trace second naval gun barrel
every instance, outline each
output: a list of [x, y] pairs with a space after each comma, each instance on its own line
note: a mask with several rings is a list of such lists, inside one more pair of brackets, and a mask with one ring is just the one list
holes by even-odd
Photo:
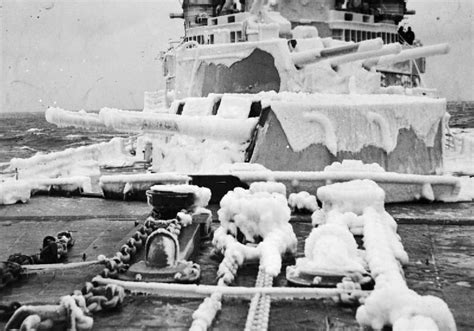
[[376, 57], [381, 57], [386, 55], [397, 54], [401, 52], [402, 48], [400, 44], [396, 43], [392, 44], [386, 45], [380, 49], [354, 53], [333, 57], [328, 59], [329, 64], [334, 68], [342, 64], [356, 61], [365, 60]]
[[362, 42], [326, 48], [310, 50], [292, 53], [291, 57], [294, 64], [299, 67], [333, 57], [358, 52], [372, 51], [373, 50], [381, 49], [383, 45], [383, 42], [381, 38], [377, 38], [375, 39], [367, 40]]
[[367, 59], [363, 64], [366, 69], [370, 69], [374, 66], [381, 65], [389, 65], [397, 63], [424, 57], [445, 54], [449, 53], [449, 45], [445, 43], [428, 46], [414, 48], [401, 51], [399, 54], [389, 55]]

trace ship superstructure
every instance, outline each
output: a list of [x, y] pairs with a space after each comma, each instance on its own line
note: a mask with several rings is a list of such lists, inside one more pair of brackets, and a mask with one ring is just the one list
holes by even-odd
[[[265, 5], [268, 10], [263, 14], [256, 9], [263, 7], [263, 1], [244, 1], [186, 0], [182, 3], [183, 13], [169, 15], [173, 18], [183, 18], [185, 30], [184, 42], [191, 41], [201, 45], [248, 42], [280, 37], [293, 40], [291, 30], [297, 27], [315, 27], [319, 37], [349, 42], [359, 42], [372, 39], [380, 38], [384, 44], [399, 43], [403, 44], [404, 49], [410, 49], [414, 47], [408, 44], [398, 32], [398, 26], [405, 16], [414, 14], [414, 11], [407, 10], [405, 0], [348, 0], [344, 1], [336, 0], [310, 0], [292, 1], [288, 0], [272, 1]], [[415, 87], [420, 85], [421, 76], [425, 71], [425, 57], [402, 61], [385, 66], [380, 66], [376, 68], [382, 75], [381, 86], [401, 85], [407, 87]], [[279, 29], [269, 27], [266, 31], [259, 30], [254, 24], [255, 20], [248, 18], [255, 14], [263, 21], [274, 23]]]

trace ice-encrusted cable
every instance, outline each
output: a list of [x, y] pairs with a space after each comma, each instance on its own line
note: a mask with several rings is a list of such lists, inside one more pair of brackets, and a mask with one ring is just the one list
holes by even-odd
[[[254, 296], [251, 301], [249, 308], [245, 329], [246, 331], [257, 330], [265, 330], [268, 328], [268, 324], [270, 312], [271, 299], [270, 295], [264, 295], [259, 293]], [[265, 272], [264, 268], [260, 267], [258, 273], [256, 282], [255, 287], [271, 287], [273, 283], [273, 277]]]
[[[218, 292], [214, 292], [213, 294], [206, 298], [204, 300], [193, 314], [193, 321], [190, 330], [195, 331], [201, 331], [206, 330], [212, 323], [217, 313], [222, 308], [222, 294]], [[238, 268], [241, 262], [235, 254], [229, 254], [228, 249], [224, 253], [224, 258], [220, 264], [218, 270], [218, 286], [227, 286], [232, 283], [236, 276]]]

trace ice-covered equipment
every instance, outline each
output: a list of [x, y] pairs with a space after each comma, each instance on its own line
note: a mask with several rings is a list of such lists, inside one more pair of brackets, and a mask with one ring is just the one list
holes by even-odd
[[[200, 276], [200, 266], [192, 262], [193, 257], [199, 247], [201, 238], [209, 235], [212, 218], [209, 210], [204, 209], [210, 199], [211, 193], [209, 189], [187, 184], [168, 184], [164, 185], [154, 185], [147, 191], [148, 203], [154, 209], [144, 224], [149, 234], [146, 239], [145, 246], [145, 252], [142, 260], [135, 258], [134, 263], [125, 272], [117, 274], [118, 278], [125, 280], [143, 281], [174, 282], [188, 283], [197, 281]], [[121, 254], [127, 253], [127, 248]]]
[[[353, 8], [340, 9], [336, 3], [328, 2], [328, 25], [333, 34], [328, 36], [327, 31], [317, 25], [300, 27], [283, 4], [265, 6], [262, 1], [242, 3], [234, 9], [214, 8], [211, 2], [205, 4], [183, 3], [183, 16], [187, 22], [185, 39], [162, 55], [166, 87], [161, 108], [138, 112], [104, 108], [98, 115], [76, 114], [56, 109], [47, 110], [47, 119], [55, 124], [86, 126], [89, 121], [92, 127], [143, 134], [152, 148], [152, 171], [210, 175], [222, 173], [228, 164], [246, 162], [260, 164], [273, 171], [321, 171], [330, 164], [348, 159], [356, 159], [366, 163], [377, 163], [388, 172], [419, 175], [439, 175], [443, 169], [443, 144], [446, 116], [446, 100], [423, 96], [427, 92], [421, 89], [389, 89], [382, 87], [387, 67], [422, 57], [446, 53], [450, 49], [446, 44], [404, 50], [394, 33], [399, 17], [390, 24], [380, 25], [377, 20], [383, 18], [376, 13], [364, 16], [362, 12]], [[356, 27], [360, 19], [370, 31], [336, 37], [336, 26]], [[286, 4], [302, 12], [300, 6], [314, 9], [312, 4]]]
[[[361, 326], [369, 326], [375, 329], [381, 329], [385, 326], [391, 326], [395, 329], [404, 329], [411, 325], [414, 329], [435, 330], [456, 330], [454, 318], [446, 303], [440, 298], [428, 295], [422, 296], [407, 287], [402, 266], [408, 263], [408, 256], [397, 233], [397, 223], [384, 209], [385, 192], [374, 182], [369, 180], [357, 180], [329, 185], [319, 188], [318, 195], [324, 206], [313, 214], [313, 223], [318, 226], [312, 230], [305, 243], [305, 257], [297, 259], [296, 265], [287, 268], [287, 277], [289, 281], [308, 286], [328, 286], [322, 280], [329, 275], [345, 275], [336, 286], [340, 289], [348, 288], [362, 289], [369, 284], [374, 287], [369, 296], [360, 302], [361, 306], [357, 309], [356, 318]], [[362, 235], [364, 252], [359, 251], [354, 238], [355, 234]], [[366, 272], [370, 272], [370, 277], [366, 276]]]

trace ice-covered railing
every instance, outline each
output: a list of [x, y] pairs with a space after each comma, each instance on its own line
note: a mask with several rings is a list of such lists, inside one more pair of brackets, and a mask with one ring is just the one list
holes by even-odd
[[129, 195], [133, 195], [137, 193], [144, 195], [145, 191], [155, 184], [186, 184], [190, 182], [191, 177], [175, 173], [147, 173], [145, 174], [133, 174], [111, 175], [101, 176], [99, 180], [99, 184], [106, 198], [116, 198], [123, 199]]
[[329, 183], [342, 182], [358, 179], [369, 179], [374, 181], [383, 187], [388, 190], [387, 197], [387, 202], [396, 202], [411, 201], [421, 199], [441, 201], [452, 201], [458, 196], [461, 185], [458, 178], [450, 176], [436, 176], [422, 175], [400, 174], [392, 172], [385, 172], [353, 171], [351, 168], [344, 171], [282, 171], [232, 171], [231, 174], [237, 177], [242, 181], [248, 183], [259, 181], [276, 181], [283, 182], [286, 186], [288, 192], [305, 190], [314, 194], [317, 188]]
[[54, 191], [57, 193], [70, 194], [76, 192], [90, 192], [92, 191], [90, 178], [86, 176], [72, 176], [74, 177], [60, 178], [30, 178], [26, 180], [17, 180], [11, 179], [0, 182], [0, 205], [5, 205], [14, 204], [18, 202], [27, 203], [32, 195], [38, 192], [49, 192]]
[[18, 201], [27, 202], [32, 194], [38, 191], [48, 191], [53, 190], [65, 193], [78, 191], [85, 193], [92, 193], [94, 189], [91, 184], [91, 178], [100, 176], [100, 166], [123, 166], [132, 165], [140, 159], [131, 155], [127, 150], [126, 145], [128, 140], [121, 138], [113, 138], [110, 142], [72, 148], [62, 151], [45, 154], [39, 153], [28, 159], [15, 158], [10, 161], [7, 171], [14, 174], [17, 180], [9, 179], [1, 183], [0, 196], [0, 204], [12, 204]]
[[474, 175], [474, 129], [467, 129], [451, 128], [446, 134], [446, 143], [444, 152], [444, 173], [456, 173], [470, 176]]
[[114, 138], [109, 142], [96, 144], [74, 148], [70, 148], [63, 151], [47, 153], [48, 154], [39, 153], [28, 159], [13, 158], [10, 162], [8, 171], [16, 172], [18, 179], [25, 179], [43, 177], [51, 178], [62, 177], [69, 177], [79, 175], [92, 176], [96, 176], [100, 175], [99, 166], [122, 166], [131, 165], [140, 159], [131, 155], [126, 149], [127, 140], [123, 138]]
[[[378, 331], [385, 326], [392, 326], [394, 330], [404, 330], [408, 328], [415, 330], [456, 330], [454, 319], [445, 302], [441, 299], [430, 295], [422, 296], [407, 288], [401, 265], [408, 263], [408, 256], [396, 231], [397, 225], [393, 218], [384, 210], [384, 192], [375, 182], [368, 180], [359, 180], [350, 182], [333, 184], [318, 189], [318, 198], [323, 202], [323, 209], [313, 213], [313, 221], [318, 227], [314, 229], [306, 241], [304, 258], [297, 260], [296, 272], [319, 272], [323, 271], [335, 273], [352, 274], [369, 270], [375, 281], [375, 288], [358, 309], [356, 315], [357, 321], [363, 326], [369, 326]], [[366, 254], [359, 254], [352, 234], [362, 234]], [[341, 287], [347, 286], [342, 282]]]

